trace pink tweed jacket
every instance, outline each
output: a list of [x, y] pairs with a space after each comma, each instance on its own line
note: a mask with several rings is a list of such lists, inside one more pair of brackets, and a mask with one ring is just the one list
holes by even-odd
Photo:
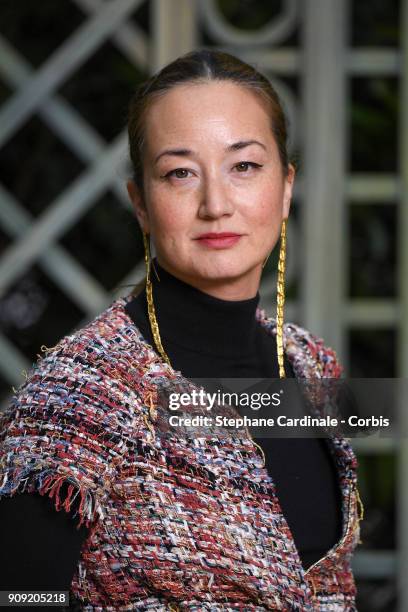
[[[130, 297], [119, 298], [85, 327], [65, 337], [38, 360], [0, 420], [0, 496], [36, 491], [53, 499], [56, 510], [69, 510], [75, 498], [80, 500], [76, 523], [90, 526], [69, 592], [78, 609], [101, 611], [131, 610], [248, 611], [274, 610], [291, 611], [355, 611], [356, 589], [350, 562], [359, 540], [359, 507], [357, 493], [357, 461], [347, 438], [335, 436], [327, 440], [335, 461], [342, 495], [343, 533], [339, 542], [320, 560], [305, 571], [281, 508], [273, 480], [266, 471], [258, 448], [245, 431], [227, 441], [215, 438], [191, 439], [164, 434], [164, 414], [159, 392], [170, 383], [193, 386], [154, 352], [123, 308]], [[309, 332], [289, 322], [284, 327], [284, 349], [298, 378], [338, 377], [342, 373], [334, 352]], [[258, 307], [256, 317], [269, 333], [276, 334], [276, 322]]]

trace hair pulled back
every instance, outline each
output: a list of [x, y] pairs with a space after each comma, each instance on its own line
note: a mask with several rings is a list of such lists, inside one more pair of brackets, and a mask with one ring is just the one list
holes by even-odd
[[287, 124], [285, 115], [278, 95], [268, 79], [253, 67], [234, 56], [230, 54], [216, 50], [200, 50], [187, 53], [167, 65], [157, 73], [137, 87], [130, 101], [128, 112], [128, 125], [129, 151], [133, 169], [133, 181], [143, 190], [143, 158], [145, 138], [145, 119], [147, 111], [153, 101], [178, 85], [189, 83], [201, 83], [211, 81], [228, 81], [244, 87], [258, 95], [266, 104], [270, 112], [271, 126], [279, 152], [283, 173], [287, 176], [289, 163], [287, 148]]

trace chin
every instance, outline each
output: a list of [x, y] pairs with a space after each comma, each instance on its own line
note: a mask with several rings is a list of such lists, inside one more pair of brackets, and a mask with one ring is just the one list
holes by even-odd
[[192, 272], [203, 279], [217, 281], [217, 280], [227, 282], [241, 277], [249, 272], [248, 266], [243, 266], [242, 263], [235, 262], [230, 262], [224, 265], [216, 262], [203, 266], [199, 266]]

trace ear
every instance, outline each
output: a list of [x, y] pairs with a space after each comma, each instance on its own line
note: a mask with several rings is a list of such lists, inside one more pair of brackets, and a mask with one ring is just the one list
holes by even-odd
[[146, 233], [150, 233], [150, 227], [147, 210], [140, 189], [133, 180], [128, 180], [126, 185], [130, 200], [131, 200], [135, 214], [138, 220], [140, 226], [142, 230]]
[[289, 163], [287, 176], [285, 177], [284, 194], [283, 201], [282, 218], [287, 219], [289, 215], [290, 206], [292, 198], [293, 189], [295, 176], [295, 169], [293, 165]]

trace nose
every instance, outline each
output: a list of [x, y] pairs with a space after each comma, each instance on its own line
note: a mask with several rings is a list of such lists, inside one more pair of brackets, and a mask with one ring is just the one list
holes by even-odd
[[231, 215], [234, 211], [234, 206], [229, 192], [227, 187], [223, 182], [221, 177], [212, 176], [203, 181], [200, 196], [199, 217], [205, 219], [212, 219], [221, 217], [225, 215]]

